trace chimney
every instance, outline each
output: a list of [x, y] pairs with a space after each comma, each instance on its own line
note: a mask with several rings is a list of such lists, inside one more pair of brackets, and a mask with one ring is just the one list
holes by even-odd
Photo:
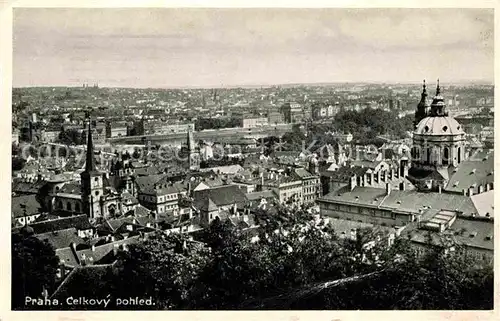
[[377, 183], [380, 183], [381, 181], [381, 170], [378, 170], [377, 173]]
[[483, 185], [479, 185], [478, 188], [478, 194], [480, 194], [484, 192], [484, 186]]
[[395, 176], [395, 178], [399, 178], [399, 176], [400, 170], [399, 165], [394, 172]]
[[490, 189], [490, 185], [491, 184], [487, 183], [485, 185], [485, 191], [489, 191]]
[[370, 185], [374, 185], [374, 175], [373, 171], [371, 171], [370, 176]]
[[92, 252], [95, 252], [95, 245], [92, 245], [91, 248]]
[[395, 167], [391, 166], [390, 171], [390, 178], [391, 180], [395, 178], [394, 176], [395, 174], [394, 168]]
[[356, 187], [357, 183], [357, 178], [355, 174], [350, 178], [350, 189], [351, 191]]
[[401, 191], [405, 191], [406, 188], [405, 183], [404, 181], [399, 184], [399, 188]]
[[468, 195], [467, 194], [467, 189], [463, 189], [463, 191], [462, 191], [464, 196]]
[[474, 194], [474, 187], [469, 187], [468, 191], [467, 196], [473, 196]]
[[404, 168], [403, 173], [405, 178], [406, 177], [408, 176], [408, 166], [405, 165]]
[[387, 196], [390, 195], [391, 191], [391, 185], [388, 183], [386, 183], [386, 194]]
[[442, 186], [440, 185], [438, 185], [438, 193], [441, 194], [442, 192]]

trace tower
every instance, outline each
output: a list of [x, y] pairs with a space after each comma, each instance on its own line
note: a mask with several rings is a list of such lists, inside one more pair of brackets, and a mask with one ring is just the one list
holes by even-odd
[[413, 176], [418, 179], [425, 178], [427, 187], [432, 180], [432, 188], [446, 184], [448, 179], [447, 169], [450, 167], [458, 167], [461, 162], [463, 162], [465, 154], [465, 133], [462, 127], [453, 117], [449, 117], [438, 80], [436, 90], [436, 94], [433, 99], [426, 117], [419, 121], [413, 134], [412, 163], [411, 173], [417, 173], [419, 177]]
[[424, 79], [423, 84], [423, 90], [421, 95], [421, 99], [417, 107], [417, 109], [415, 113], [414, 128], [416, 127], [421, 120], [428, 116], [430, 107], [427, 98], [426, 84]]
[[195, 144], [194, 139], [193, 133], [191, 129], [189, 129], [187, 135], [187, 142], [189, 162], [189, 169], [195, 171], [199, 170], [200, 166], [200, 156]]
[[82, 195], [81, 194], [84, 212], [89, 218], [93, 218], [101, 216], [100, 200], [103, 195], [103, 178], [101, 173], [97, 170], [96, 163], [94, 156], [94, 149], [92, 137], [91, 122], [89, 116], [88, 121], [88, 135], [86, 155], [86, 163], [84, 172], [81, 173]]

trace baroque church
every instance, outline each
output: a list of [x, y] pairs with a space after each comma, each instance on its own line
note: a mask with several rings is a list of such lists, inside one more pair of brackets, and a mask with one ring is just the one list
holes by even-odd
[[113, 185], [109, 178], [108, 173], [99, 170], [97, 164], [95, 157], [90, 118], [88, 118], [89, 129], [87, 133], [87, 146], [86, 150], [85, 169], [80, 173], [81, 182], [70, 180], [61, 175], [57, 175], [48, 181], [41, 187], [37, 196], [38, 200], [44, 211], [64, 216], [85, 213], [90, 219], [115, 217], [132, 209], [130, 205], [130, 198], [134, 198], [127, 192], [119, 192]]
[[[444, 99], [441, 92], [441, 88], [438, 79], [435, 95], [430, 104], [427, 98], [427, 88], [424, 80], [422, 95], [415, 114], [413, 137], [413, 146], [411, 151], [412, 161], [408, 176], [409, 180], [420, 190], [434, 191], [453, 190], [457, 191], [457, 187], [462, 187], [462, 191], [474, 188], [474, 195], [479, 190], [484, 190], [492, 188], [493, 155], [491, 151], [482, 151], [481, 156], [482, 162], [472, 162], [468, 158], [474, 151], [467, 147], [466, 134], [462, 126], [453, 117], [449, 116]], [[484, 176], [492, 176], [488, 179], [475, 175], [477, 167], [480, 168]], [[471, 171], [469, 174], [464, 171]]]

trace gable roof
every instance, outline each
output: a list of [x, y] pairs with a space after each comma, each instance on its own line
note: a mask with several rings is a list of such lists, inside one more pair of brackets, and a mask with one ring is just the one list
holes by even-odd
[[244, 193], [237, 186], [233, 185], [226, 185], [218, 187], [199, 191], [193, 192], [195, 207], [199, 209], [205, 206], [206, 199], [210, 199], [217, 207], [228, 205], [235, 204], [243, 205], [246, 200]]
[[35, 234], [40, 234], [55, 231], [59, 231], [74, 227], [78, 230], [87, 230], [93, 228], [88, 219], [86, 214], [80, 215], [60, 218], [31, 224], [30, 225], [34, 230]]
[[45, 241], [52, 245], [55, 249], [59, 249], [63, 248], [68, 247], [73, 243], [76, 245], [85, 244], [84, 240], [78, 236], [76, 228], [70, 228], [64, 230], [49, 232], [36, 235], [36, 239], [37, 238], [42, 241]]
[[71, 194], [77, 195], [80, 196], [82, 192], [81, 188], [81, 184], [73, 182], [68, 182], [62, 186], [58, 192], [58, 193]]

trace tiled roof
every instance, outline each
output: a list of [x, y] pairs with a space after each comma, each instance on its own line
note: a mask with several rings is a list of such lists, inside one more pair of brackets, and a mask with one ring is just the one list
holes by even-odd
[[34, 215], [40, 213], [40, 205], [36, 198], [35, 193], [30, 195], [24, 195], [13, 197], [11, 199], [11, 212], [13, 218], [19, 218], [24, 216], [24, 211], [25, 209], [21, 207], [26, 205], [26, 215]]
[[39, 240], [46, 241], [50, 244], [56, 249], [61, 249], [70, 246], [72, 242], [76, 245], [81, 244], [85, 244], [84, 240], [78, 236], [76, 228], [70, 228], [68, 229], [35, 235]]
[[481, 220], [458, 217], [452, 225], [442, 233], [431, 231], [424, 229], [418, 229], [416, 225], [412, 225], [408, 228], [404, 230], [402, 235], [408, 237], [413, 242], [429, 244], [430, 241], [434, 245], [442, 245], [443, 237], [448, 236], [457, 243], [477, 248], [493, 251], [494, 247], [494, 225], [492, 220]]
[[346, 166], [342, 166], [335, 171], [333, 172], [324, 172], [323, 171], [322, 176], [327, 176], [332, 178], [330, 179], [341, 182], [346, 182], [346, 183], [350, 181], [350, 179], [353, 175], [362, 176], [367, 172], [369, 168], [367, 167], [362, 168], [361, 166], [352, 166], [354, 167]]
[[154, 166], [147, 166], [149, 167], [144, 167], [135, 169], [134, 172], [137, 176], [143, 176], [156, 175], [160, 174], [160, 171]]
[[165, 195], [184, 192], [185, 191], [184, 187], [180, 184], [174, 183], [174, 184], [166, 186], [164, 186], [156, 188], [153, 186], [149, 186], [141, 190], [141, 193], [151, 195]]
[[338, 202], [343, 203], [358, 204], [366, 206], [372, 206], [408, 212], [418, 213], [421, 208], [424, 211], [432, 212], [444, 209], [461, 211], [466, 215], [477, 214], [477, 211], [470, 197], [456, 194], [440, 193], [425, 193], [414, 191], [409, 191], [391, 190], [390, 194], [386, 197], [385, 189], [369, 187], [355, 187], [351, 192], [347, 186], [337, 191], [327, 194], [319, 200]]
[[58, 192], [59, 193], [72, 194], [80, 196], [81, 194], [81, 184], [72, 182], [70, 183], [68, 183], [64, 184]]
[[87, 215], [83, 214], [82, 215], [60, 218], [52, 220], [45, 221], [37, 223], [31, 224], [30, 225], [34, 230], [36, 234], [40, 234], [54, 231], [58, 231], [63, 230], [74, 227], [78, 230], [86, 230], [92, 228], [88, 219]]
[[294, 171], [299, 177], [303, 179], [304, 178], [313, 177], [316, 175], [314, 175], [305, 169], [303, 168], [296, 168]]
[[20, 179], [14, 178], [12, 181], [12, 192], [26, 194], [35, 194], [37, 193], [39, 189], [44, 183], [43, 181], [38, 181], [34, 183], [27, 182], [23, 181]]
[[97, 264], [106, 256], [112, 253], [115, 247], [123, 246], [123, 244], [134, 244], [139, 242], [139, 236], [134, 236], [125, 239], [113, 242], [98, 246], [95, 246], [93, 250], [91, 248], [77, 251], [78, 258], [81, 260], [84, 255], [88, 263]]
[[126, 217], [124, 217], [112, 219], [107, 220], [106, 222], [109, 227], [114, 231], [118, 230], [123, 224], [128, 223], [133, 223], [134, 221], [134, 217], [130, 216]]
[[136, 177], [135, 181], [137, 185], [139, 190], [141, 190], [145, 189], [149, 187], [152, 187], [158, 182], [166, 175], [164, 174], [158, 174], [160, 175], [156, 175], [142, 176]]
[[244, 193], [236, 186], [232, 185], [226, 185], [210, 189], [199, 191], [194, 192], [195, 207], [200, 208], [204, 205], [207, 199], [211, 199], [213, 203], [217, 206], [223, 206], [233, 204], [244, 204], [246, 200]]
[[493, 183], [494, 179], [493, 170], [494, 172], [494, 160], [493, 153], [487, 156], [480, 155], [475, 155], [472, 158], [461, 163], [455, 171], [453, 170], [450, 176], [449, 182], [445, 188], [446, 191], [462, 193], [463, 189], [468, 189], [471, 185], [476, 184], [477, 186], [481, 185], [485, 185], [489, 183]]

